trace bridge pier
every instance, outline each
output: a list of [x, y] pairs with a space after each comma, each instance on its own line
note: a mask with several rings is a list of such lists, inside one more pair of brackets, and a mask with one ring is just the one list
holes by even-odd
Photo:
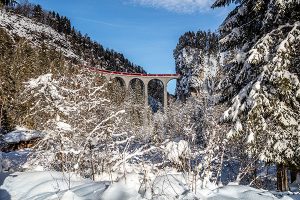
[[163, 83], [164, 91], [164, 106], [163, 104], [164, 110], [167, 108], [168, 102], [167, 84], [169, 80], [168, 81], [164, 81]]
[[126, 77], [126, 79], [122, 78], [123, 79], [125, 84], [126, 92], [128, 92], [130, 88], [130, 83], [131, 79], [127, 79]]
[[149, 107], [148, 106], [148, 86], [149, 80], [142, 80], [144, 84], [144, 89], [145, 103], [145, 108]]

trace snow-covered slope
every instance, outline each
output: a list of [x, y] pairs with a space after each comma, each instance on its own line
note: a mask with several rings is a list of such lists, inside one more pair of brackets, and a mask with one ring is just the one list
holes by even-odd
[[247, 186], [231, 185], [223, 187], [217, 187], [213, 189], [201, 189], [193, 192], [186, 184], [183, 176], [179, 174], [170, 174], [156, 177], [152, 187], [152, 195], [148, 196], [141, 195], [141, 188], [139, 188], [139, 180], [132, 176], [127, 176], [127, 182], [122, 180], [116, 183], [111, 183], [107, 181], [95, 182], [87, 179], [83, 179], [73, 174], [46, 171], [44, 172], [34, 172], [16, 173], [9, 175], [1, 174], [0, 179], [4, 179], [3, 184], [0, 188], [0, 200], [48, 200], [52, 199], [71, 200], [130, 200], [154, 199], [167, 200], [171, 200], [175, 199], [188, 200], [198, 199], [203, 200], [234, 200], [236, 199], [251, 200], [300, 200], [300, 195], [296, 193], [271, 193], [267, 191], [252, 188]]
[[[33, 4], [25, 5], [21, 4], [14, 9], [8, 11], [4, 9], [0, 10], [0, 29], [3, 29], [18, 42], [19, 38], [23, 38], [30, 42], [35, 47], [45, 47], [48, 49], [52, 49], [62, 53], [65, 58], [76, 64], [80, 63], [85, 65], [89, 65], [113, 71], [122, 71], [131, 72], [146, 73], [143, 68], [132, 63], [122, 54], [110, 49], [104, 47], [97, 42], [92, 40], [87, 34], [83, 35], [81, 32], [71, 25], [71, 21], [67, 17], [58, 15], [60, 13], [50, 12], [39, 7], [40, 11], [38, 13], [39, 17], [36, 16], [37, 12], [34, 8], [39, 8]], [[20, 11], [28, 8], [25, 6], [31, 6], [32, 8], [25, 12], [26, 11]]]
[[58, 51], [62, 52], [66, 57], [71, 58], [79, 58], [73, 51], [70, 43], [65, 36], [64, 36], [48, 26], [44, 25], [44, 24], [33, 21], [33, 20], [20, 15], [15, 15], [0, 9], [0, 28], [4, 28], [8, 32], [14, 37], [20, 37], [24, 38], [28, 40], [35, 46], [41, 46], [43, 43], [48, 46], [54, 48]]
[[12, 199], [17, 200], [43, 200], [47, 199], [76, 200], [90, 199], [91, 200], [98, 199], [103, 192], [108, 186], [104, 183], [97, 183], [87, 179], [83, 179], [73, 174], [62, 173], [56, 172], [28, 172], [24, 173], [15, 173], [8, 176], [5, 180], [3, 184], [0, 188], [0, 200], [8, 200]]

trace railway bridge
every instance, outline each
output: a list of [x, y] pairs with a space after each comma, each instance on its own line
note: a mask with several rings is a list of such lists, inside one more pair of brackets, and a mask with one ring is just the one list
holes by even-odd
[[139, 79], [137, 80], [143, 81], [142, 82], [144, 86], [144, 90], [145, 94], [144, 93], [145, 101], [145, 106], [148, 106], [148, 85], [151, 80], [158, 80], [162, 82], [164, 90], [163, 101], [163, 106], [166, 107], [167, 103], [167, 85], [169, 81], [175, 79], [177, 79], [181, 76], [178, 74], [148, 74], [134, 73], [120, 72], [104, 70], [96, 68], [88, 68], [92, 71], [99, 74], [107, 79], [108, 81], [117, 78], [122, 79], [125, 85], [127, 91], [128, 90], [130, 86], [130, 82], [134, 79]]

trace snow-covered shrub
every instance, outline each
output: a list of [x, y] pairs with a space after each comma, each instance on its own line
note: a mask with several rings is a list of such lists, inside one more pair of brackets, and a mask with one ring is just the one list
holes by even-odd
[[174, 165], [178, 166], [178, 168], [186, 169], [189, 166], [190, 152], [191, 154], [189, 144], [188, 142], [184, 140], [181, 140], [178, 142], [171, 141], [167, 143], [165, 149], [164, 147], [164, 152], [166, 155], [167, 159], [171, 161]]
[[201, 180], [202, 187], [205, 187], [208, 182], [216, 183], [221, 180], [224, 157], [227, 153], [226, 148], [227, 144], [225, 139], [227, 127], [224, 125], [219, 124], [219, 119], [224, 109], [223, 106], [214, 105], [214, 99], [210, 94], [206, 93], [199, 97], [188, 98], [186, 102], [178, 101], [171, 103], [166, 113], [157, 112], [153, 117], [152, 125], [154, 133], [152, 137], [155, 138], [157, 145], [161, 142], [160, 148], [162, 148], [165, 156], [163, 159], [164, 161], [164, 166], [172, 167], [180, 171], [187, 172], [192, 178], [191, 184], [196, 184], [196, 179], [200, 178]]
[[113, 107], [105, 96], [105, 88], [103, 84], [96, 81], [95, 77], [84, 72], [72, 76], [64, 75], [55, 78], [52, 74], [46, 74], [41, 76], [36, 79], [32, 79], [26, 83], [26, 89], [24, 92], [25, 100], [34, 102], [31, 111], [31, 115], [44, 116], [39, 122], [38, 128], [48, 134], [37, 144], [31, 160], [31, 165], [40, 165], [45, 168], [71, 172], [78, 172], [84, 176], [91, 177], [110, 167], [109, 162], [115, 149], [112, 143], [113, 137], [125, 111]]
[[[167, 175], [163, 175], [157, 176], [153, 182], [152, 193], [152, 198], [155, 199], [175, 199], [173, 198], [180, 199], [185, 199], [184, 197], [186, 197], [186, 199], [193, 199], [192, 194], [187, 194], [190, 192], [190, 188], [184, 177], [180, 174], [165, 174]], [[186, 196], [190, 195], [189, 198]]]
[[171, 139], [183, 139], [192, 143], [197, 143], [198, 132], [200, 134], [201, 131], [197, 132], [202, 118], [202, 108], [195, 100], [191, 98], [187, 102], [183, 102], [177, 101], [170, 104], [166, 113], [165, 114], [164, 124], [165, 128], [164, 127], [165, 132], [164, 134]]
[[[109, 98], [106, 84], [110, 84], [110, 82], [103, 83], [97, 79], [99, 78], [81, 71], [80, 73], [71, 75], [67, 74], [56, 76], [52, 74], [46, 74], [26, 82], [26, 89], [23, 94], [24, 103], [31, 102], [31, 113], [27, 116], [33, 119], [31, 121], [37, 121], [36, 128], [46, 133], [45, 137], [37, 144], [31, 157], [29, 164], [30, 167], [42, 166], [45, 169], [80, 173], [82, 176], [93, 178], [100, 174], [115, 171], [126, 173], [127, 169], [126, 166], [131, 164], [144, 165], [161, 160], [163, 154], [159, 147], [160, 143], [155, 143], [151, 136], [152, 126], [148, 126], [151, 120], [151, 111], [143, 110], [144, 104], [139, 107], [136, 104], [134, 110], [142, 110], [138, 115], [143, 118], [137, 120], [145, 120], [145, 123], [137, 123], [131, 114], [131, 102], [119, 103], [112, 102]], [[158, 153], [158, 158], [152, 159]]]

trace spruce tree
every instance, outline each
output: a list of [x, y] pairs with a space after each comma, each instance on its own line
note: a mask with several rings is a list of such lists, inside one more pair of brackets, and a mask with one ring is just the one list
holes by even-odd
[[35, 5], [33, 9], [33, 17], [40, 22], [42, 22], [42, 20], [44, 16], [43, 11], [41, 5]]
[[[246, 0], [240, 1], [218, 0], [214, 3], [213, 7], [225, 6], [233, 2], [241, 2], [228, 16], [221, 26], [220, 31], [221, 36], [220, 43], [221, 50], [225, 56], [223, 68], [224, 78], [220, 84], [222, 94], [221, 101], [226, 102], [230, 105], [229, 109], [225, 112], [223, 120], [232, 124], [232, 129], [228, 134], [228, 138], [239, 138], [244, 142], [250, 155], [254, 155], [267, 162], [277, 163], [279, 167], [286, 166], [300, 169], [300, 137], [299, 133], [300, 129], [300, 87], [299, 58], [300, 54], [299, 50], [300, 38], [300, 5], [298, 1], [267, 0]], [[287, 188], [283, 183], [278, 189], [283, 190]]]
[[8, 6], [12, 6], [16, 4], [18, 2], [14, 0], [1, 0], [0, 3], [0, 5]]

